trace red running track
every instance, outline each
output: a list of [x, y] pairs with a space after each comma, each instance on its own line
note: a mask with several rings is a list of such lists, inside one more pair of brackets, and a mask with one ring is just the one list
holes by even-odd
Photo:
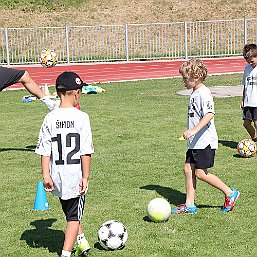
[[[52, 68], [45, 68], [38, 65], [36, 66], [15, 66], [14, 68], [27, 70], [30, 74], [33, 80], [39, 85], [46, 83], [50, 86], [55, 84], [56, 77], [64, 71], [73, 71], [79, 74], [83, 81], [89, 84], [94, 83], [98, 83], [126, 81], [141, 80], [151, 79], [170, 78], [180, 76], [178, 70], [180, 66], [185, 60], [176, 60], [174, 61], [159, 61], [137, 62], [128, 62], [106, 63], [82, 64], [62, 65], [58, 65]], [[204, 59], [203, 60], [208, 70], [208, 74], [238, 73], [243, 72], [246, 63], [243, 57], [234, 57], [232, 58], [226, 58]], [[22, 84], [18, 83], [8, 88], [9, 89], [17, 89], [22, 88]]]

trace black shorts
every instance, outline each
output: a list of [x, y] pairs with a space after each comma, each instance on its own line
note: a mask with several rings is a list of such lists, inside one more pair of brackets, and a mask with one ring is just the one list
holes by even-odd
[[186, 159], [185, 163], [191, 163], [195, 164], [195, 168], [200, 169], [205, 169], [213, 167], [214, 165], [215, 149], [211, 149], [210, 145], [209, 145], [204, 149], [188, 149], [188, 151], [186, 153]]
[[243, 110], [243, 120], [248, 120], [252, 121], [257, 120], [257, 107], [244, 107]]
[[0, 91], [1, 91], [5, 88], [18, 82], [23, 75], [24, 75], [25, 71], [26, 70], [18, 70], [10, 68], [0, 66]]
[[82, 219], [83, 215], [84, 206], [85, 202], [85, 195], [81, 195], [83, 196], [79, 196], [79, 197], [66, 200], [59, 198], [62, 206], [62, 209], [66, 217], [66, 220], [69, 221], [79, 221]]

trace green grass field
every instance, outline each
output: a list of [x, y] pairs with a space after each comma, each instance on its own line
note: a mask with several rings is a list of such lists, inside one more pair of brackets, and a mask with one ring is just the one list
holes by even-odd
[[[146, 207], [149, 201], [156, 197], [165, 197], [170, 203], [172, 208], [185, 201], [185, 194], [183, 167], [186, 148], [186, 142], [176, 140], [186, 128], [187, 108], [188, 97], [177, 96], [176, 92], [184, 87], [180, 79], [171, 79], [105, 84], [101, 85], [108, 93], [93, 95], [82, 95], [81, 109], [90, 115], [95, 149], [95, 154], [92, 159], [90, 184], [83, 221], [83, 226], [93, 250], [87, 256], [97, 257], [120, 256], [124, 257], [217, 256], [257, 256], [257, 243], [256, 176], [257, 172], [256, 157], [245, 159], [239, 157], [236, 150], [237, 141], [249, 137], [242, 125], [242, 114], [239, 108], [240, 97], [224, 98], [215, 98], [216, 115], [215, 122], [219, 137], [219, 148], [216, 154], [215, 165], [212, 171], [229, 185], [240, 190], [241, 195], [233, 212], [223, 214], [220, 210], [224, 200], [223, 194], [203, 182], [198, 181], [197, 198], [198, 214], [190, 216], [184, 215], [171, 216], [167, 222], [161, 224], [150, 222], [146, 214]], [[48, 193], [48, 201], [51, 209], [44, 212], [32, 211], [38, 181], [41, 181], [40, 157], [34, 153], [38, 133], [47, 109], [40, 101], [24, 104], [20, 100], [28, 93], [23, 90], [9, 92], [1, 92], [0, 113], [1, 126], [0, 159], [1, 212], [0, 248], [1, 256], [16, 257], [51, 257], [60, 255], [64, 237], [65, 221], [58, 199]], [[128, 228], [129, 238], [123, 250], [110, 252], [100, 249], [97, 243], [97, 232], [100, 225], [110, 219], [118, 219]], [[224, 86], [239, 85], [242, 74], [207, 77], [206, 85], [211, 86]]]

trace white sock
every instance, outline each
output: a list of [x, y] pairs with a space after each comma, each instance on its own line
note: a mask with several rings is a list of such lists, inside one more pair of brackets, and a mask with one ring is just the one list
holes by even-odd
[[62, 256], [69, 257], [71, 256], [71, 252], [64, 250], [62, 250]]
[[85, 236], [83, 232], [82, 234], [81, 234], [77, 236], [77, 241], [79, 245], [81, 241], [84, 237], [85, 239]]

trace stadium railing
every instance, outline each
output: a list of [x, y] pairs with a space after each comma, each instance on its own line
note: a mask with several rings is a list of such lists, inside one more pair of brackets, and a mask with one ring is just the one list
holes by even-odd
[[59, 63], [80, 63], [99, 62], [153, 60], [170, 60], [187, 58], [191, 57], [208, 58], [217, 57], [240, 56], [244, 45], [248, 42], [257, 43], [257, 18], [243, 19], [202, 21], [143, 24], [109, 25], [89, 26], [40, 27], [34, 28], [0, 28], [0, 64], [4, 65], [21, 64], [34, 64], [39, 63], [39, 55], [42, 50], [48, 48], [53, 49], [57, 54]]

